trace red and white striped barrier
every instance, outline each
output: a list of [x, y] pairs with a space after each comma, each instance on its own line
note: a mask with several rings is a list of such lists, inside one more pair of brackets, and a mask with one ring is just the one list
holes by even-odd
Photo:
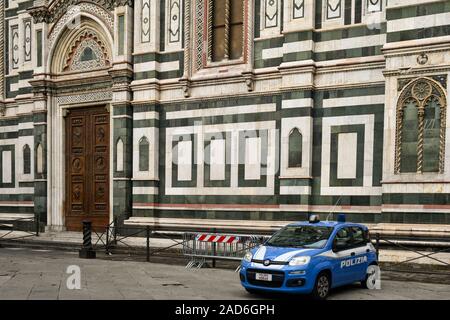
[[207, 242], [226, 243], [237, 243], [240, 241], [240, 237], [237, 236], [225, 235], [205, 234], [198, 234], [195, 239], [198, 241]]

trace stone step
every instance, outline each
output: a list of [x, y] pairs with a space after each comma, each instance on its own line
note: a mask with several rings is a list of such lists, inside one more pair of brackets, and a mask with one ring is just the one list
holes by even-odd
[[[180, 231], [211, 232], [214, 228], [218, 232], [232, 233], [265, 234], [271, 234], [286, 225], [294, 221], [266, 221], [232, 220], [204, 219], [159, 218], [157, 217], [132, 217], [124, 221], [125, 226], [134, 227], [142, 227], [149, 226], [153, 229], [158, 230], [175, 230]], [[378, 233], [383, 237], [391, 237], [399, 239], [440, 239], [438, 240], [447, 239], [450, 241], [450, 225], [428, 224], [401, 224], [380, 223], [376, 224], [366, 224], [372, 235]]]

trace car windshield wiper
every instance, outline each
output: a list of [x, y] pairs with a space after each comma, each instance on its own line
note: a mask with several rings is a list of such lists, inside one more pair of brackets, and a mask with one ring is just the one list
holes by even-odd
[[268, 244], [269, 246], [278, 247], [295, 247], [300, 248], [305, 247], [300, 245], [286, 244]]
[[267, 246], [278, 247], [278, 245], [270, 243], [266, 243], [265, 245]]

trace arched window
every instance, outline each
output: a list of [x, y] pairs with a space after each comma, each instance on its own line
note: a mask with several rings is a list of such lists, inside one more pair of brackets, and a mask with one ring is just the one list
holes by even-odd
[[418, 172], [416, 173], [431, 172], [444, 173], [446, 103], [444, 90], [440, 84], [432, 79], [426, 78], [419, 78], [406, 85], [399, 98], [397, 106], [396, 154], [395, 159], [395, 173]]
[[401, 159], [401, 172], [417, 172], [417, 158], [418, 136], [418, 109], [415, 100], [411, 100], [406, 102], [403, 110], [402, 129], [401, 144], [402, 142]]
[[242, 55], [243, 47], [243, 29], [244, 23], [243, 15], [244, 11], [243, 0], [213, 0], [208, 3], [212, 4], [208, 8], [209, 13], [212, 17], [209, 27], [211, 52], [210, 53], [210, 58], [214, 62], [225, 60], [239, 59]]
[[23, 148], [23, 174], [30, 174], [31, 172], [31, 152], [30, 148], [28, 144], [26, 144]]
[[139, 171], [149, 171], [149, 143], [148, 139], [144, 136], [139, 141]]
[[302, 135], [298, 129], [299, 128], [295, 128], [289, 133], [288, 150], [289, 155], [288, 158], [288, 167], [291, 168], [302, 167]]
[[436, 97], [432, 96], [428, 100], [425, 105], [424, 112], [424, 129], [423, 166], [423, 172], [439, 172], [439, 164], [440, 132], [440, 119], [441, 114], [440, 109], [440, 102]]

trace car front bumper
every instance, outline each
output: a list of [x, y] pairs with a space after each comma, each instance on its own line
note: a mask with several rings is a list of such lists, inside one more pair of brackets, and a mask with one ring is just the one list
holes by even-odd
[[[243, 266], [240, 271], [240, 278], [242, 286], [247, 289], [269, 292], [290, 293], [296, 294], [301, 293], [308, 294], [312, 292], [314, 285], [314, 278], [310, 276], [306, 270], [295, 270], [287, 268], [285, 269], [271, 269], [254, 267], [248, 266], [250, 267]], [[268, 273], [272, 275], [272, 281], [256, 280], [256, 273]], [[294, 271], [297, 274], [293, 274]]]

